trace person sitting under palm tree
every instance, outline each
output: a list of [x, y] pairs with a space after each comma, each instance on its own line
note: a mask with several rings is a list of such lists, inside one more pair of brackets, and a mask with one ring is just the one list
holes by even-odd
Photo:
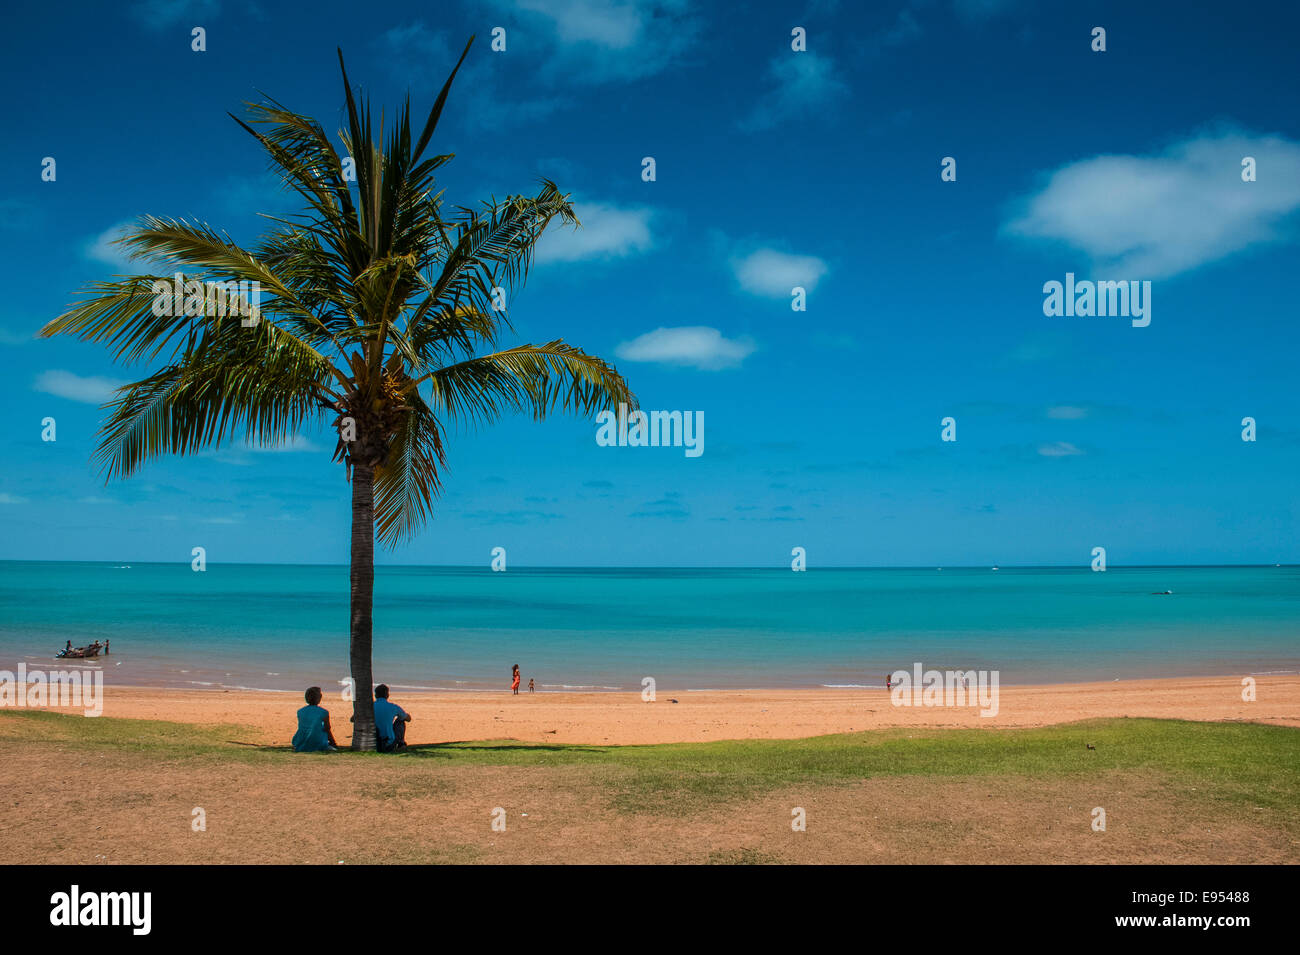
[[374, 691], [375, 698], [373, 708], [377, 740], [377, 747], [380, 752], [388, 752], [405, 748], [405, 724], [413, 719], [401, 707], [389, 701], [390, 690], [386, 684], [380, 684]]
[[320, 686], [312, 686], [305, 691], [305, 700], [307, 705], [297, 710], [298, 728], [292, 739], [293, 750], [297, 752], [311, 752], [334, 751], [338, 748], [330, 726], [329, 712], [320, 706], [323, 694]]

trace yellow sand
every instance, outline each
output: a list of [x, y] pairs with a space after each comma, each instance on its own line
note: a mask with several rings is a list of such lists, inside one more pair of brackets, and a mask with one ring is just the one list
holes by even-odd
[[[889, 727], [1033, 727], [1100, 717], [1153, 717], [1213, 721], [1241, 721], [1300, 726], [1300, 676], [1257, 676], [1254, 702], [1243, 701], [1242, 677], [1174, 678], [1095, 683], [1000, 687], [997, 716], [982, 717], [977, 707], [895, 707], [884, 689], [751, 690], [659, 693], [656, 702], [644, 702], [638, 693], [469, 693], [432, 692], [396, 694], [392, 698], [414, 716], [408, 730], [408, 743], [511, 738], [531, 742], [634, 744], [752, 738], [795, 738]], [[287, 742], [296, 727], [295, 710], [304, 704], [300, 693], [122, 687], [105, 686], [103, 716], [203, 724], [238, 724], [246, 728], [248, 742]], [[336, 737], [343, 746], [349, 742], [351, 705], [335, 694], [322, 701], [331, 714]]]

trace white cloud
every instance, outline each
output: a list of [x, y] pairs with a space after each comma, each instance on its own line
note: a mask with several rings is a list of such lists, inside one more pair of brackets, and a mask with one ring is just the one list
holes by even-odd
[[[500, 70], [497, 55], [485, 50], [484, 41], [491, 37], [480, 37], [458, 72], [442, 121], [453, 119], [476, 129], [497, 129], [541, 120], [572, 103], [568, 96], [540, 91], [534, 83], [527, 93], [505, 87], [509, 74]], [[376, 41], [382, 60], [401, 83], [423, 91], [428, 97], [420, 107], [425, 110], [459, 58], [466, 38], [444, 30], [434, 31], [418, 20], [406, 26], [394, 27], [381, 34]]]
[[29, 201], [15, 198], [1, 198], [0, 203], [0, 230], [15, 230], [27, 228], [33, 224], [36, 206]]
[[[246, 213], [280, 213], [297, 211], [302, 203], [299, 195], [291, 190], [284, 188], [282, 182], [273, 174], [266, 172], [256, 175], [228, 177], [223, 185], [213, 191], [230, 211]], [[342, 144], [336, 144], [336, 148], [342, 150]]]
[[220, 0], [142, 0], [134, 6], [132, 11], [136, 18], [148, 26], [157, 29], [183, 22], [189, 25], [205, 25], [204, 21], [216, 17], [220, 11]]
[[615, 350], [616, 357], [631, 362], [650, 362], [692, 367], [704, 370], [717, 370], [736, 367], [756, 349], [755, 343], [746, 336], [735, 339], [726, 339], [718, 329], [704, 326], [690, 326], [670, 328], [661, 327], [618, 345]]
[[107, 402], [113, 395], [113, 391], [125, 383], [120, 381], [98, 376], [80, 376], [72, 372], [61, 370], [50, 370], [39, 375], [33, 386], [34, 390], [79, 402], [98, 405]]
[[1023, 0], [947, 0], [943, 3], [938, 3], [934, 0], [905, 0], [896, 17], [893, 26], [878, 35], [881, 49], [900, 46], [918, 40], [925, 31], [918, 17], [923, 17], [932, 25], [936, 25], [946, 30], [952, 30], [954, 16], [966, 27], [979, 27], [983, 22], [1016, 12]]
[[133, 220], [127, 220], [110, 227], [86, 244], [83, 251], [86, 258], [114, 267], [119, 272], [125, 274], [142, 274], [148, 271], [142, 262], [133, 261], [125, 248], [114, 242], [138, 224]]
[[1060, 342], [1040, 336], [1023, 342], [1017, 346], [1005, 356], [1004, 361], [1020, 363], [1038, 362], [1053, 358], [1060, 354], [1062, 347]]
[[[518, 27], [506, 23], [508, 48], [544, 54], [542, 72], [551, 80], [563, 79], [567, 83], [639, 79], [659, 72], [678, 60], [696, 40], [700, 23], [690, 14], [690, 0], [495, 0], [495, 5], [503, 14], [517, 19]], [[549, 44], [549, 49], [537, 50], [536, 37], [540, 34]]]
[[775, 82], [775, 88], [766, 94], [749, 115], [738, 123], [742, 129], [749, 131], [769, 129], [792, 119], [805, 118], [847, 91], [847, 87], [838, 77], [832, 60], [811, 52], [791, 52], [777, 55], [769, 64], [768, 73]]
[[325, 449], [302, 435], [294, 435], [284, 442], [272, 445], [261, 445], [252, 443], [245, 438], [232, 438], [228, 445], [220, 448], [208, 447], [198, 452], [198, 456], [212, 459], [224, 465], [243, 467], [250, 467], [254, 462], [252, 454], [275, 454], [301, 452], [319, 452]]
[[[1021, 215], [1004, 225], [1004, 231], [1024, 237], [1064, 241], [1090, 255], [1098, 272], [1117, 278], [1160, 278], [1184, 272], [1257, 244], [1283, 238], [1276, 226], [1300, 207], [1300, 144], [1275, 136], [1253, 136], [1238, 132], [1222, 132], [1184, 140], [1153, 156], [1104, 155], [1072, 163], [1053, 172], [1042, 190], [1026, 200]], [[1243, 182], [1241, 161], [1249, 155], [1258, 163], [1258, 182]]]
[[0, 345], [20, 345], [29, 343], [36, 340], [35, 333], [30, 332], [26, 334], [5, 329], [0, 329]]
[[591, 43], [613, 49], [631, 49], [636, 43], [642, 30], [642, 12], [635, 3], [615, 2], [603, 2], [599, 0], [514, 0], [515, 10], [536, 14], [550, 21], [556, 37], [563, 43]]
[[1070, 442], [1058, 441], [1047, 444], [1043, 444], [1039, 446], [1037, 453], [1042, 456], [1047, 457], [1060, 457], [1084, 455], [1084, 452]]
[[923, 32], [910, 7], [901, 8], [893, 26], [882, 35], [880, 42], [882, 47], [889, 47], [901, 45], [919, 37]]
[[785, 253], [771, 248], [761, 248], [742, 258], [736, 258], [731, 261], [732, 270], [742, 288], [753, 294], [777, 298], [790, 296], [792, 288], [799, 286], [811, 293], [828, 270], [826, 263], [818, 257]]
[[987, 19], [1008, 12], [1017, 5], [1018, 0], [953, 0], [953, 10], [962, 18], [968, 21]]
[[1047, 417], [1052, 419], [1065, 420], [1076, 420], [1085, 418], [1088, 413], [1087, 409], [1083, 407], [1062, 405], [1058, 406], [1049, 407], [1047, 411]]
[[651, 210], [636, 208], [620, 208], [609, 203], [590, 202], [574, 204], [575, 213], [582, 224], [580, 228], [552, 225], [537, 244], [535, 256], [538, 263], [618, 258], [649, 250], [653, 244], [650, 228]]
[[274, 453], [297, 452], [313, 452], [322, 450], [319, 446], [301, 435], [296, 435], [291, 437], [289, 441], [274, 445], [258, 445], [247, 443], [246, 450], [253, 452]]

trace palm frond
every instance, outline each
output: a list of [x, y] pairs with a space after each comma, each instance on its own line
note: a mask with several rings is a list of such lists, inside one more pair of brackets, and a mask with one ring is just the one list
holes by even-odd
[[558, 407], [565, 411], [586, 414], [622, 403], [635, 408], [636, 400], [623, 378], [604, 360], [558, 340], [542, 345], [524, 345], [473, 358], [434, 370], [413, 383], [416, 388], [427, 380], [431, 390], [430, 406], [456, 423], [490, 423], [506, 412], [526, 412], [539, 420]]
[[334, 398], [328, 387], [329, 367], [305, 358], [301, 351], [276, 340], [270, 327], [247, 329], [227, 326], [224, 340], [200, 343], [179, 361], [134, 384], [123, 387], [108, 407], [109, 415], [101, 431], [101, 440], [95, 454], [109, 480], [131, 476], [147, 461], [163, 453], [186, 455], [208, 446], [218, 447], [241, 431], [250, 445], [276, 445], [299, 433], [309, 420], [319, 417]]
[[412, 410], [406, 414], [393, 442], [389, 457], [376, 471], [374, 484], [376, 532], [379, 540], [386, 544], [395, 545], [410, 540], [432, 514], [433, 501], [441, 487], [440, 472], [445, 464], [445, 453], [439, 424], [431, 409], [417, 394], [408, 399]]
[[[537, 242], [550, 222], [558, 216], [566, 224], [578, 224], [567, 194], [563, 195], [552, 181], [544, 180], [542, 189], [536, 197], [515, 196], [501, 202], [485, 202], [480, 210], [461, 208], [453, 238], [445, 239], [440, 274], [431, 283], [430, 296], [458, 307], [464, 305], [483, 313], [495, 314], [509, 328], [508, 309], [494, 309], [493, 289], [500, 286], [512, 297], [526, 278]], [[412, 340], [418, 348], [423, 339], [418, 329], [412, 332]]]

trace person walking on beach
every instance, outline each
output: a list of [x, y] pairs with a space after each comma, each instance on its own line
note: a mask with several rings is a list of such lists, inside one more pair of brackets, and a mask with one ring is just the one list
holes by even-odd
[[406, 723], [413, 719], [401, 707], [389, 701], [390, 690], [386, 684], [381, 684], [374, 689], [375, 700], [373, 705], [377, 739], [377, 747], [380, 752], [391, 752], [406, 748], [405, 735]]
[[530, 693], [535, 692], [535, 683], [533, 678], [530, 678], [528, 689]]
[[331, 752], [337, 750], [337, 743], [333, 735], [328, 711], [321, 707], [322, 691], [319, 686], [312, 686], [305, 691], [305, 700], [307, 705], [297, 710], [298, 728], [292, 739], [292, 746], [295, 752]]
[[511, 689], [513, 695], [518, 695], [521, 679], [519, 665], [515, 664], [513, 667], [512, 676], [512, 684]]

